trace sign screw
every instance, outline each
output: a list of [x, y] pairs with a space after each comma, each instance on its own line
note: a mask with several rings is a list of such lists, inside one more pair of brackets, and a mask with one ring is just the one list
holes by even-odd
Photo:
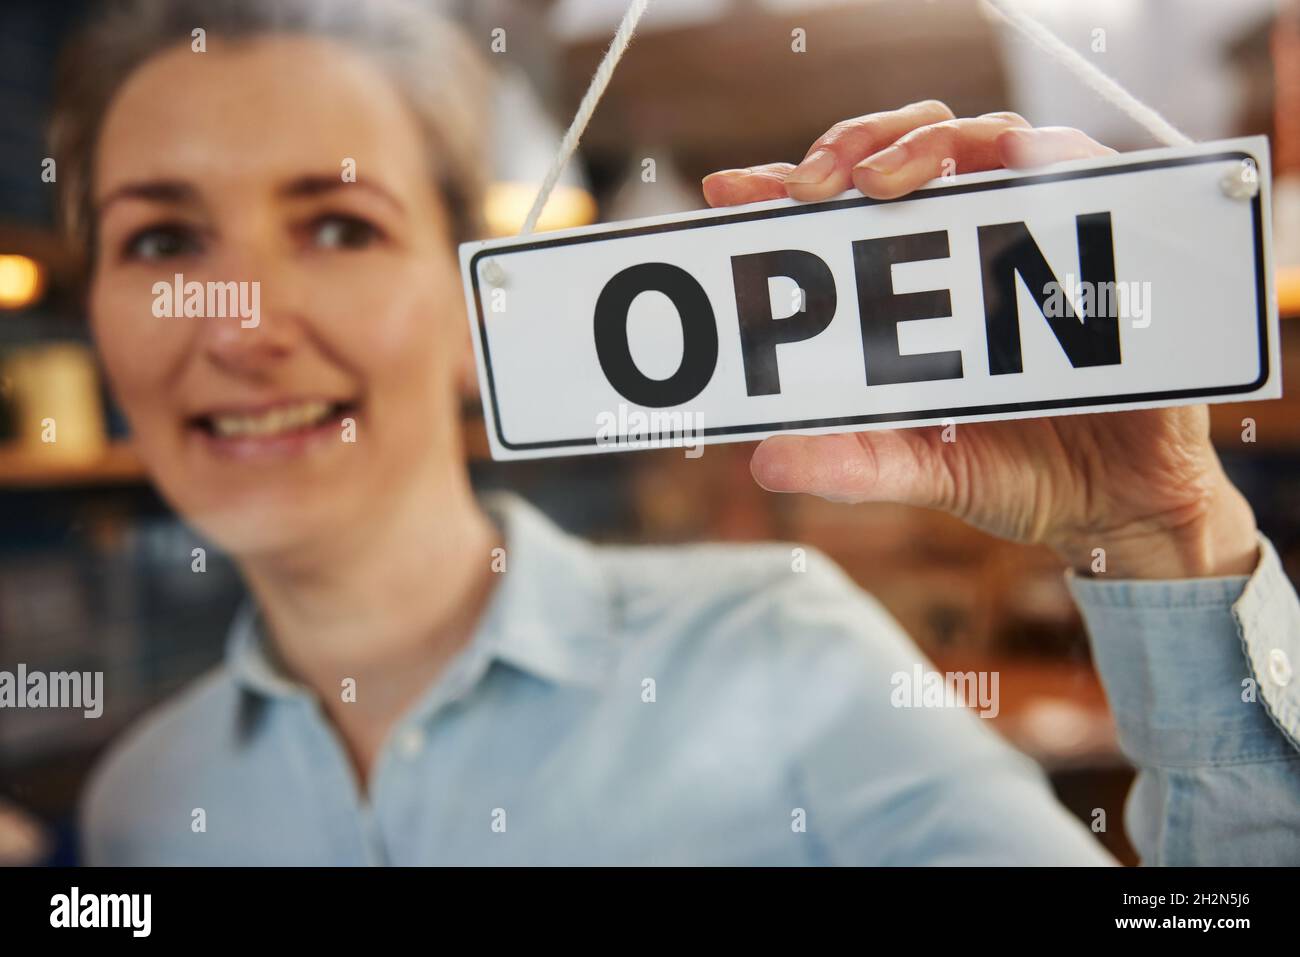
[[1225, 174], [1220, 181], [1220, 185], [1224, 193], [1231, 198], [1243, 200], [1255, 197], [1259, 191], [1259, 174], [1257, 168], [1252, 160], [1243, 160], [1236, 169]]
[[506, 278], [505, 270], [497, 260], [493, 259], [488, 259], [483, 262], [481, 269], [481, 273], [484, 279], [490, 284], [494, 286], [503, 286]]

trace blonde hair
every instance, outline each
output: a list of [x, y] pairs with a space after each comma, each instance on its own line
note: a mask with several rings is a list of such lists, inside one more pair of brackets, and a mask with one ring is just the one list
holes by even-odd
[[314, 36], [338, 41], [368, 56], [385, 72], [413, 111], [425, 139], [431, 174], [447, 205], [456, 242], [480, 236], [482, 201], [488, 171], [485, 167], [489, 76], [485, 64], [457, 27], [412, 0], [120, 0], [109, 4], [75, 38], [60, 59], [49, 137], [56, 164], [60, 223], [88, 267], [94, 252], [93, 161], [99, 134], [112, 100], [129, 75], [151, 57], [182, 42], [191, 44], [194, 30], [202, 28], [208, 39], [242, 40], [278, 34]]

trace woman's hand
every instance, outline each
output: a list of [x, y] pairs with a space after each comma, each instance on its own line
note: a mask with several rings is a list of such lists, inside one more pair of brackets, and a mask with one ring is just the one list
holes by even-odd
[[[750, 467], [756, 480], [768, 490], [809, 493], [844, 502], [893, 501], [943, 509], [984, 530], [1017, 541], [1046, 543], [1080, 571], [1100, 570], [1097, 549], [1103, 549], [1106, 575], [1136, 578], [1178, 578], [1250, 573], [1257, 562], [1256, 528], [1250, 507], [1224, 474], [1209, 438], [1209, 417], [1205, 406], [961, 424], [945, 443], [940, 427], [817, 436], [782, 435], [766, 439], [756, 450]], [[799, 166], [783, 163], [713, 173], [702, 182], [706, 199], [714, 207], [787, 197], [807, 201], [823, 200], [853, 187], [875, 198], [897, 198], [950, 170], [968, 172], [1006, 167], [1020, 168], [1114, 153], [1076, 129], [1034, 127], [1012, 112], [957, 119], [943, 103], [927, 100], [900, 109], [839, 122], [814, 143]]]

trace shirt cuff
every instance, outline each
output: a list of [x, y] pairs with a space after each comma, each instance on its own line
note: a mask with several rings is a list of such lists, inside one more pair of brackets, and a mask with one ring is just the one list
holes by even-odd
[[1300, 663], [1300, 602], [1271, 543], [1261, 535], [1259, 563], [1251, 576], [1163, 581], [1088, 579], [1068, 571], [1067, 582], [1085, 621], [1091, 639], [1095, 661], [1116, 719], [1122, 748], [1137, 764], [1151, 766], [1186, 766], [1294, 758], [1300, 746], [1300, 676], [1293, 672]]

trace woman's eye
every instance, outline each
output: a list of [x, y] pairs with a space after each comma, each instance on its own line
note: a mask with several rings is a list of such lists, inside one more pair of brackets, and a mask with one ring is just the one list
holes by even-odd
[[312, 242], [318, 247], [330, 249], [358, 249], [371, 245], [379, 236], [379, 231], [367, 221], [356, 217], [340, 215], [330, 215], [316, 220], [312, 226]]
[[188, 228], [176, 225], [149, 227], [137, 233], [128, 240], [125, 249], [126, 258], [148, 261], [161, 260], [194, 252], [198, 249], [199, 244], [197, 236]]

